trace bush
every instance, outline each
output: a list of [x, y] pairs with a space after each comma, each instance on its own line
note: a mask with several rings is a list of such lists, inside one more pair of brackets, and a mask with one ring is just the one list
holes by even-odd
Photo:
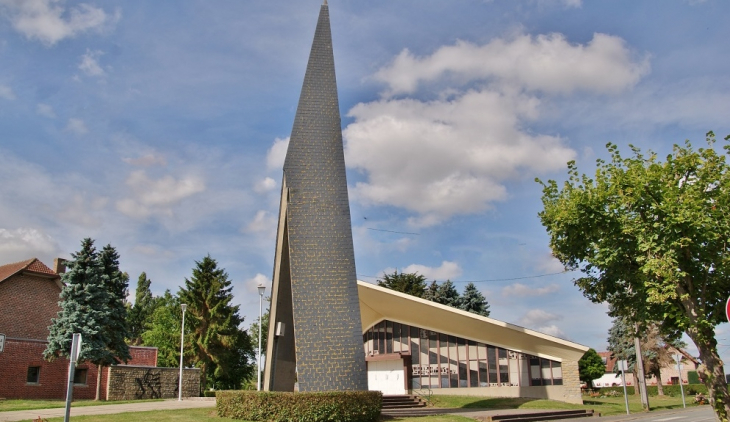
[[[685, 396], [695, 395], [699, 393], [707, 394], [707, 387], [703, 384], [683, 384], [684, 392]], [[681, 396], [680, 385], [664, 385], [663, 390], [665, 395], [670, 396], [677, 397]], [[608, 391], [615, 391], [623, 395], [623, 387], [605, 387], [596, 390], [605, 396]], [[658, 388], [655, 384], [654, 386], [647, 386], [647, 392], [650, 397], [658, 395]], [[633, 395], [635, 391], [633, 386], [627, 386], [626, 390], [628, 395]]]
[[252, 421], [320, 422], [374, 422], [379, 419], [382, 402], [382, 393], [378, 391], [353, 391], [305, 393], [240, 391], [217, 391], [216, 398], [217, 416]]

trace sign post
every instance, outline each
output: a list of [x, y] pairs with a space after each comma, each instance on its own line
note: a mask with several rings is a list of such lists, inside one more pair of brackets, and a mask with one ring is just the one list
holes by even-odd
[[626, 385], [625, 372], [628, 368], [628, 365], [626, 360], [620, 360], [616, 362], [618, 366], [621, 371], [622, 377], [622, 381], [624, 393], [626, 412], [628, 414], [630, 414], [628, 400]]
[[72, 343], [71, 352], [69, 356], [69, 366], [67, 390], [65, 414], [64, 422], [69, 422], [70, 418], [70, 409], [73, 396], [73, 384], [76, 364], [80, 353], [82, 341], [81, 334], [79, 333], [74, 333]]
[[683, 407], [686, 408], [686, 405], [684, 393], [683, 389], [681, 372], [682, 366], [680, 363], [681, 359], [682, 356], [679, 354], [675, 354], [674, 358], [677, 364], [678, 378], [679, 383], [682, 396]]

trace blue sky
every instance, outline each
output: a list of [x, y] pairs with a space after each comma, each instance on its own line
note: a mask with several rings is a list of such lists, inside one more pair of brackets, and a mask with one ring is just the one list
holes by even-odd
[[[533, 179], [564, 179], [567, 160], [576, 159], [582, 172], [593, 172], [595, 159], [606, 156], [604, 145], [610, 140], [626, 151], [628, 143], [666, 154], [674, 143], [690, 139], [700, 146], [708, 129], [723, 137], [730, 133], [730, 55], [728, 51], [730, 3], [712, 0], [659, 2], [555, 0], [511, 1], [330, 1], [330, 11], [350, 193], [358, 278], [372, 282], [386, 270], [416, 271], [440, 282], [450, 278], [461, 291], [467, 281], [475, 281], [490, 303], [493, 317], [604, 350], [609, 324], [605, 305], [594, 305], [584, 298], [550, 253], [547, 236], [538, 219], [541, 190]], [[142, 270], [151, 278], [154, 292], [177, 291], [196, 261], [209, 254], [228, 271], [247, 326], [258, 314], [257, 283], [270, 285], [282, 165], [319, 9], [320, 0], [261, 2], [183, 0], [146, 2], [140, 1], [0, 0], [0, 262], [9, 263], [35, 256], [50, 265], [54, 257], [69, 257], [85, 236], [116, 246], [133, 289]], [[721, 345], [730, 345], [728, 323], [717, 327]]]

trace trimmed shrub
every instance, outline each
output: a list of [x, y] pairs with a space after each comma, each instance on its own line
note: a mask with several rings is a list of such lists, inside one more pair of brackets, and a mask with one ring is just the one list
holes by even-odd
[[376, 391], [314, 392], [310, 393], [277, 392], [239, 391], [217, 391], [216, 398], [217, 416], [252, 421], [301, 422], [375, 422], [379, 419], [382, 403], [382, 392]]

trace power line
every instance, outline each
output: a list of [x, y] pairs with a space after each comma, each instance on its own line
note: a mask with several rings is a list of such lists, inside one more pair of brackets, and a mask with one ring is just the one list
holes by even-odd
[[372, 228], [366, 228], [369, 230], [385, 232], [401, 234], [416, 235], [420, 235], [420, 233], [404, 232], [388, 230]]

